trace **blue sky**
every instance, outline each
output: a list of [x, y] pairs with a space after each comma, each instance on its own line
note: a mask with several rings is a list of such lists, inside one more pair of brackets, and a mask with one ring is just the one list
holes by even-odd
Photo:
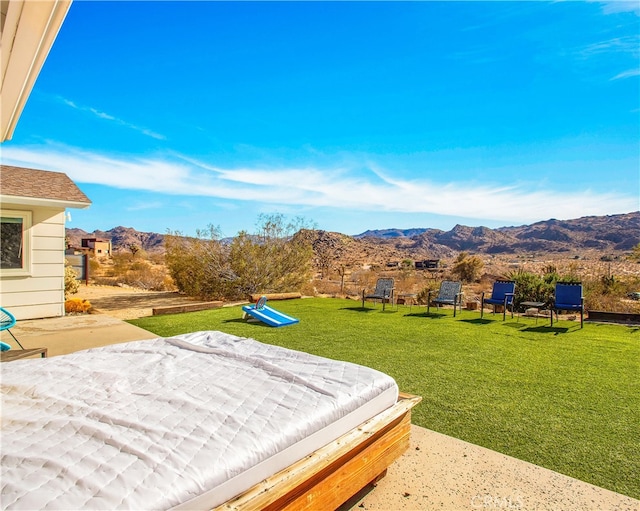
[[449, 230], [456, 224], [492, 227], [637, 211], [640, 198], [640, 2], [627, 2], [126, 2], [74, 1], [11, 139], [2, 145], [2, 163], [67, 173], [94, 202], [89, 210], [73, 210], [69, 227], [106, 230], [119, 225], [161, 233], [170, 229], [190, 234], [212, 223], [229, 237], [241, 230], [253, 231], [260, 213], [302, 217], [318, 228], [354, 235], [370, 228], [432, 227]]

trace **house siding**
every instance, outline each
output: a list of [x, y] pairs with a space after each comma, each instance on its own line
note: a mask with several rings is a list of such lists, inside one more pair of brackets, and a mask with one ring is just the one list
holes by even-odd
[[31, 244], [31, 274], [27, 276], [2, 276], [1, 306], [8, 308], [18, 320], [64, 316], [64, 263], [65, 227], [64, 208], [25, 207], [2, 205], [5, 210], [32, 211]]

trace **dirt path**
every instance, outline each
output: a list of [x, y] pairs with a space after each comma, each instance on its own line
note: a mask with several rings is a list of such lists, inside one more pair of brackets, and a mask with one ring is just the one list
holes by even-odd
[[87, 299], [91, 304], [93, 313], [103, 314], [120, 319], [133, 319], [152, 315], [152, 309], [159, 306], [181, 305], [194, 303], [194, 300], [174, 292], [147, 291], [129, 287], [107, 286], [92, 285], [86, 286], [82, 284], [77, 294], [71, 296], [71, 298]]

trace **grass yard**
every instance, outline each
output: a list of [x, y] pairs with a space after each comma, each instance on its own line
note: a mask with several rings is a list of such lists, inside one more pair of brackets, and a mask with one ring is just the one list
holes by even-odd
[[300, 324], [279, 328], [243, 321], [241, 307], [234, 307], [177, 315], [142, 318], [130, 322], [163, 337], [201, 330], [217, 330], [331, 358], [351, 361], [378, 369], [394, 377], [401, 390], [422, 396], [423, 401], [413, 412], [413, 423], [491, 449], [638, 499], [640, 493], [640, 328], [586, 323], [581, 331], [578, 322], [561, 321], [550, 328], [547, 320], [521, 317], [502, 321], [502, 314], [486, 314], [482, 321], [477, 311], [462, 311], [454, 320], [451, 309], [432, 309], [428, 317], [424, 307], [389, 308], [383, 313], [380, 305], [368, 304], [364, 311], [360, 303], [348, 300], [314, 298], [269, 303], [275, 308], [300, 319]]

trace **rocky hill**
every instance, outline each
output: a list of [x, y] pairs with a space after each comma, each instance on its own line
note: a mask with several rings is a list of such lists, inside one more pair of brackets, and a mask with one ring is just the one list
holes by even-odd
[[[355, 236], [319, 230], [307, 231], [300, 234], [309, 238], [314, 247], [317, 265], [340, 263], [346, 266], [360, 264], [385, 264], [392, 261], [452, 258], [460, 251], [485, 254], [552, 253], [571, 255], [586, 252], [600, 252], [604, 254], [613, 254], [628, 251], [640, 243], [640, 211], [626, 214], [584, 217], [572, 220], [548, 220], [528, 225], [505, 227], [495, 229], [457, 225], [449, 231], [428, 228], [371, 230]], [[88, 233], [80, 229], [67, 229], [67, 236], [72, 245], [79, 246], [82, 237], [93, 237], [111, 239], [115, 251], [126, 251], [133, 243], [149, 253], [162, 253], [164, 249], [164, 236], [156, 233], [139, 232], [131, 228], [117, 227], [108, 231], [96, 231]]]
[[150, 232], [140, 232], [132, 228], [119, 226], [107, 231], [98, 230], [91, 232], [87, 232], [81, 229], [75, 228], [66, 228], [66, 236], [68, 243], [75, 247], [81, 247], [81, 238], [96, 238], [100, 239], [111, 240], [114, 252], [121, 251], [129, 251], [130, 245], [135, 245], [147, 252], [151, 254], [156, 253], [164, 253], [164, 235]]
[[457, 225], [451, 230], [446, 232], [436, 229], [414, 229], [402, 230], [394, 229], [367, 231], [354, 237], [358, 239], [369, 239], [376, 238], [400, 244], [407, 240], [413, 240], [415, 250], [424, 248], [437, 251], [439, 247], [445, 247], [452, 250], [494, 254], [502, 254], [526, 252], [564, 252], [590, 250], [613, 252], [629, 250], [640, 242], [640, 211], [626, 214], [584, 217], [572, 220], [558, 220], [552, 219], [522, 226], [492, 229], [485, 227], [472, 227]]

